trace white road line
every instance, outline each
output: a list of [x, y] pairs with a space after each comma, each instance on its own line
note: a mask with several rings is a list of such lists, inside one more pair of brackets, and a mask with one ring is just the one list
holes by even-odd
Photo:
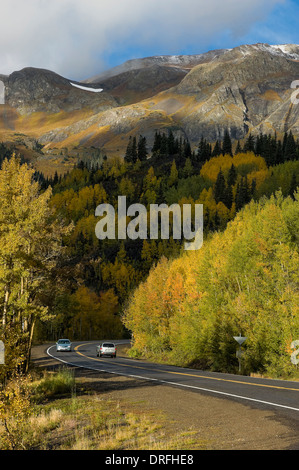
[[274, 403], [252, 398], [233, 394], [200, 387], [173, 382], [160, 379], [151, 378], [137, 375], [120, 372], [114, 372], [109, 370], [92, 367], [84, 366], [65, 361], [50, 354], [49, 351], [53, 346], [52, 346], [47, 349], [47, 354], [53, 358], [64, 363], [77, 367], [96, 371], [109, 373], [117, 375], [130, 377], [135, 378], [162, 383], [174, 386], [183, 387], [203, 391], [207, 392], [221, 395], [233, 398], [255, 402], [272, 406], [282, 408], [299, 412], [299, 408], [296, 408], [285, 405]]

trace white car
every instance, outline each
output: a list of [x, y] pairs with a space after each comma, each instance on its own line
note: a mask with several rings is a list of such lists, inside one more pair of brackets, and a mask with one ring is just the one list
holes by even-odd
[[56, 344], [56, 351], [71, 351], [72, 349], [72, 344], [69, 339], [59, 339]]
[[110, 343], [106, 342], [98, 346], [97, 345], [96, 351], [97, 357], [108, 356], [110, 356], [116, 358], [117, 350], [117, 349], [114, 343]]

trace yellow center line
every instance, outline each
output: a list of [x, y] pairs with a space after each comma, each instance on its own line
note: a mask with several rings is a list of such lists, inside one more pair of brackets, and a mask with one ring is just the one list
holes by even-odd
[[[157, 372], [160, 372], [170, 374], [186, 376], [197, 378], [201, 378], [206, 379], [219, 381], [228, 382], [239, 384], [251, 385], [261, 387], [278, 389], [282, 390], [286, 390], [299, 392], [299, 389], [295, 388], [291, 388], [280, 386], [271, 385], [248, 382], [236, 380], [213, 377], [203, 376], [202, 375], [186, 373], [166, 370], [156, 369]], [[79, 348], [90, 343], [86, 343], [78, 345], [74, 348], [75, 352], [80, 355], [89, 359], [101, 362], [104, 362], [100, 359], [91, 357], [84, 354], [78, 351]], [[117, 365], [121, 365], [134, 368], [148, 370], [155, 371], [155, 369], [150, 369], [142, 366], [138, 366], [119, 362], [117, 362]]]

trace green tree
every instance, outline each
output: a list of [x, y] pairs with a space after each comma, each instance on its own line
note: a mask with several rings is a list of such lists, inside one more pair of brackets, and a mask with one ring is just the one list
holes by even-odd
[[214, 147], [212, 154], [213, 158], [214, 156], [218, 156], [222, 154], [222, 151], [221, 146], [218, 140], [217, 140]]
[[292, 198], [295, 199], [295, 193], [298, 187], [297, 178], [296, 179], [296, 174], [293, 172], [291, 181], [289, 193]]
[[170, 172], [170, 175], [168, 179], [168, 185], [171, 186], [175, 185], [178, 181], [178, 171], [176, 165], [175, 160], [173, 160]]
[[228, 131], [226, 129], [223, 140], [222, 152], [224, 155], [228, 154], [232, 156], [232, 143], [231, 138]]
[[137, 158], [141, 161], [145, 161], [147, 158], [147, 148], [146, 139], [144, 136], [140, 135], [139, 137], [137, 151]]
[[130, 136], [129, 139], [129, 141], [126, 150], [125, 156], [124, 158], [127, 163], [135, 163], [137, 160], [138, 155], [137, 148], [137, 140], [135, 136], [134, 137]]
[[214, 194], [215, 200], [217, 204], [221, 201], [224, 202], [226, 199], [226, 184], [225, 180], [224, 175], [221, 169], [220, 168], [219, 174], [218, 172], [216, 183], [215, 182]]
[[296, 158], [296, 143], [291, 130], [287, 136], [285, 146], [285, 160], [295, 160]]
[[228, 177], [227, 182], [228, 186], [234, 186], [236, 182], [237, 178], [237, 172], [235, 166], [232, 164], [230, 169], [228, 173]]
[[[5, 374], [9, 372], [7, 368], [23, 363], [25, 371], [28, 367], [31, 347], [36, 320], [48, 318], [48, 310], [45, 301], [47, 294], [53, 287], [52, 282], [55, 281], [57, 263], [62, 254], [62, 238], [69, 230], [54, 218], [49, 205], [51, 194], [51, 187], [41, 194], [38, 183], [34, 181], [34, 170], [29, 168], [26, 163], [22, 165], [17, 158], [13, 157], [10, 161], [4, 160], [0, 174], [0, 289], [1, 337], [8, 346], [5, 351], [10, 359], [1, 371]], [[51, 295], [55, 294], [52, 289]]]

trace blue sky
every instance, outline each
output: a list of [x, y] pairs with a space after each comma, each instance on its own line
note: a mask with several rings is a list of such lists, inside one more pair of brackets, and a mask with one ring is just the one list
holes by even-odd
[[47, 68], [74, 80], [83, 80], [130, 59], [155, 55], [196, 54], [219, 48], [231, 48], [243, 44], [262, 42], [272, 44], [299, 43], [299, 0], [142, 0], [25, 0], [1, 0], [0, 11], [1, 24], [0, 33], [0, 73], [9, 73], [27, 66]]
[[174, 47], [170, 45], [159, 44], [159, 41], [154, 41], [150, 44], [141, 44], [130, 41], [129, 47], [117, 47], [113, 50], [108, 52], [104, 55], [107, 64], [112, 67], [121, 63], [131, 58], [148, 57], [146, 56], [169, 54], [196, 54], [216, 49], [237, 47], [242, 44], [266, 43], [271, 44], [299, 44], [299, 0], [288, 0], [284, 2], [273, 2], [273, 7], [266, 12], [261, 20], [258, 15], [256, 21], [249, 22], [248, 29], [240, 27], [240, 31], [235, 32], [223, 23], [223, 27], [214, 33], [212, 37], [208, 35], [206, 38], [199, 35], [199, 40], [188, 41], [188, 32], [186, 31], [186, 39]]

